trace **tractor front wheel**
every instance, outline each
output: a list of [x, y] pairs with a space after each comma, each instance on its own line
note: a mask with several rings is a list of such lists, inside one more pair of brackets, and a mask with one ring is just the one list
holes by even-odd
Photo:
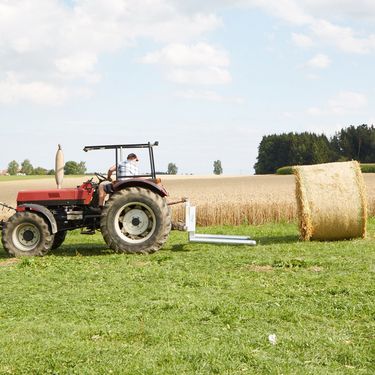
[[166, 200], [157, 194], [149, 190], [135, 187], [131, 187], [122, 190], [113, 194], [103, 210], [101, 218], [101, 230], [104, 240], [110, 248], [118, 252], [133, 253], [152, 253], [160, 249], [167, 239], [171, 228], [171, 215]]
[[54, 236], [51, 232], [47, 223], [42, 217], [34, 213], [25, 211], [26, 212], [18, 212], [11, 217], [4, 225], [2, 231], [2, 244], [7, 253], [11, 256], [44, 256], [51, 248], [54, 241]]

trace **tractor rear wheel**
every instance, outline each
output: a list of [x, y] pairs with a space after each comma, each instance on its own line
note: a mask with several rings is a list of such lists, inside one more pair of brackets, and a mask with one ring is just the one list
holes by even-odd
[[165, 199], [150, 190], [136, 187], [130, 187], [122, 190], [113, 194], [103, 210], [101, 218], [101, 231], [104, 239], [108, 246], [116, 252], [133, 253], [152, 253], [160, 249], [167, 239], [171, 228], [171, 215], [170, 210]]
[[51, 232], [47, 223], [43, 218], [35, 213], [24, 211], [26, 212], [18, 212], [11, 217], [9, 219], [4, 225], [2, 231], [2, 244], [7, 253], [11, 256], [43, 256], [51, 249], [54, 240], [54, 236]]

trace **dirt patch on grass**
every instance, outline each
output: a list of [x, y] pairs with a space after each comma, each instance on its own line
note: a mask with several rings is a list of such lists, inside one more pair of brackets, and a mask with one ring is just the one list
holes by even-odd
[[323, 270], [323, 268], [319, 266], [311, 266], [313, 267], [309, 267], [308, 270], [314, 272], [322, 272]]
[[0, 261], [0, 267], [3, 267], [10, 266], [19, 262], [19, 259], [17, 258], [10, 258], [12, 259], [3, 260], [5, 261]]
[[131, 264], [135, 267], [145, 267], [150, 265], [152, 263], [149, 261], [137, 261]]
[[273, 267], [270, 265], [257, 265], [251, 264], [253, 265], [249, 265], [245, 268], [248, 268], [246, 269], [252, 272], [269, 272], [273, 271]]
[[302, 267], [298, 266], [294, 266], [288, 263], [287, 262], [285, 266], [280, 266], [278, 262], [277, 265], [258, 265], [254, 264], [248, 265], [246, 266], [246, 270], [253, 272], [270, 272], [278, 269], [282, 269], [288, 271], [296, 270], [301, 268], [305, 268], [307, 271], [314, 272], [322, 272], [323, 268], [319, 266]]

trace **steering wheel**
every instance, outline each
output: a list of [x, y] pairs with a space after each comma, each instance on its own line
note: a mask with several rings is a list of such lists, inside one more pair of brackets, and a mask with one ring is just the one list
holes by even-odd
[[94, 173], [97, 178], [98, 178], [99, 182], [100, 183], [104, 181], [107, 181], [108, 180], [106, 176], [100, 173], [94, 172], [96, 173]]

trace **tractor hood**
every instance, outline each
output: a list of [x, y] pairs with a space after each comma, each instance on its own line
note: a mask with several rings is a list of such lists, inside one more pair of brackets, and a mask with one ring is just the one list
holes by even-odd
[[17, 198], [17, 204], [32, 203], [40, 204], [45, 206], [68, 205], [76, 204], [79, 205], [85, 204], [89, 204], [92, 198], [92, 194], [85, 189], [81, 188], [69, 188], [65, 189], [38, 190], [28, 191], [19, 191]]

